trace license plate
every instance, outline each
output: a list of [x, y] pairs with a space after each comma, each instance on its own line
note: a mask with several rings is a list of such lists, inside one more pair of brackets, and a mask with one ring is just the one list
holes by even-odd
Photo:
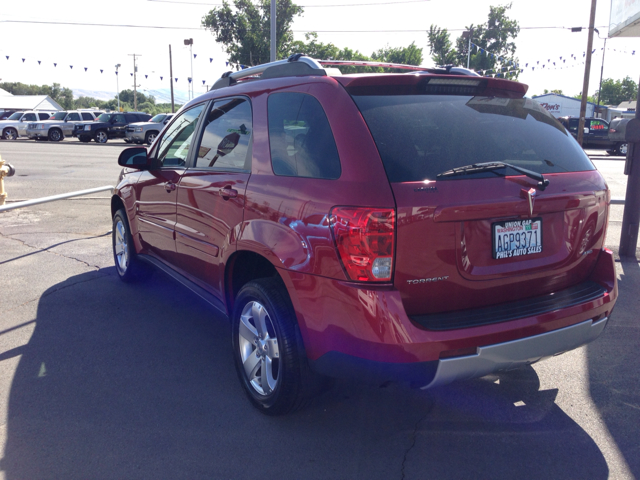
[[494, 259], [503, 259], [534, 254], [542, 252], [542, 218], [534, 218], [523, 220], [515, 220], [493, 223], [492, 226], [492, 237], [493, 241], [492, 252]]

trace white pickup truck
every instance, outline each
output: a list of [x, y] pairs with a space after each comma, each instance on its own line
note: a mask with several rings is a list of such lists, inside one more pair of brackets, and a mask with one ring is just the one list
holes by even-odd
[[53, 112], [43, 111], [26, 111], [22, 112], [15, 112], [5, 120], [0, 121], [0, 136], [6, 140], [15, 140], [19, 137], [23, 136], [27, 136], [26, 130], [29, 122], [43, 121], [49, 119]]
[[62, 111], [58, 112], [47, 121], [36, 123], [29, 123], [26, 134], [31, 139], [47, 139], [51, 141], [59, 141], [63, 140], [65, 136], [72, 136], [75, 125], [80, 123], [93, 122], [103, 112], [92, 110], [77, 110], [73, 111]]

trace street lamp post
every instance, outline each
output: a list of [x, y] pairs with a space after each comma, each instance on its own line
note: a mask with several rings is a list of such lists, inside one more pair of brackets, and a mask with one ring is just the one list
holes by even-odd
[[193, 97], [193, 56], [192, 51], [193, 39], [191, 38], [189, 39], [185, 39], [184, 41], [184, 45], [189, 45], [190, 47], [190, 51], [191, 73], [191, 79], [189, 87], [189, 91], [190, 99], [194, 98]]
[[121, 67], [121, 64], [116, 64], [118, 65], [115, 65], [116, 70], [117, 88], [117, 101], [118, 111], [120, 111], [119, 89], [118, 68]]

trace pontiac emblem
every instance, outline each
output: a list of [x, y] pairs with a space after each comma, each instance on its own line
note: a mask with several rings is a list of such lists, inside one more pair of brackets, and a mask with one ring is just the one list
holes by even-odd
[[536, 193], [536, 189], [535, 188], [531, 188], [528, 190], [521, 189], [521, 197], [522, 197], [528, 200], [529, 208], [530, 212], [530, 216], [532, 216], [534, 207]]

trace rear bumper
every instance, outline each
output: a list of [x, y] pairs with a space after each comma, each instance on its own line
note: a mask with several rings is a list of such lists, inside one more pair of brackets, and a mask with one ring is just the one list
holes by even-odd
[[428, 387], [445, 384], [455, 380], [482, 376], [495, 371], [513, 368], [573, 349], [592, 341], [603, 331], [617, 299], [617, 287], [613, 254], [604, 249], [589, 280], [602, 286], [602, 295], [562, 308], [511, 320], [470, 327], [444, 330], [430, 330], [414, 321], [405, 314], [399, 292], [391, 286], [365, 289], [364, 286], [315, 276], [288, 272], [283, 276], [290, 292], [311, 366], [321, 374], [338, 377], [354, 377], [378, 381], [401, 380]]

